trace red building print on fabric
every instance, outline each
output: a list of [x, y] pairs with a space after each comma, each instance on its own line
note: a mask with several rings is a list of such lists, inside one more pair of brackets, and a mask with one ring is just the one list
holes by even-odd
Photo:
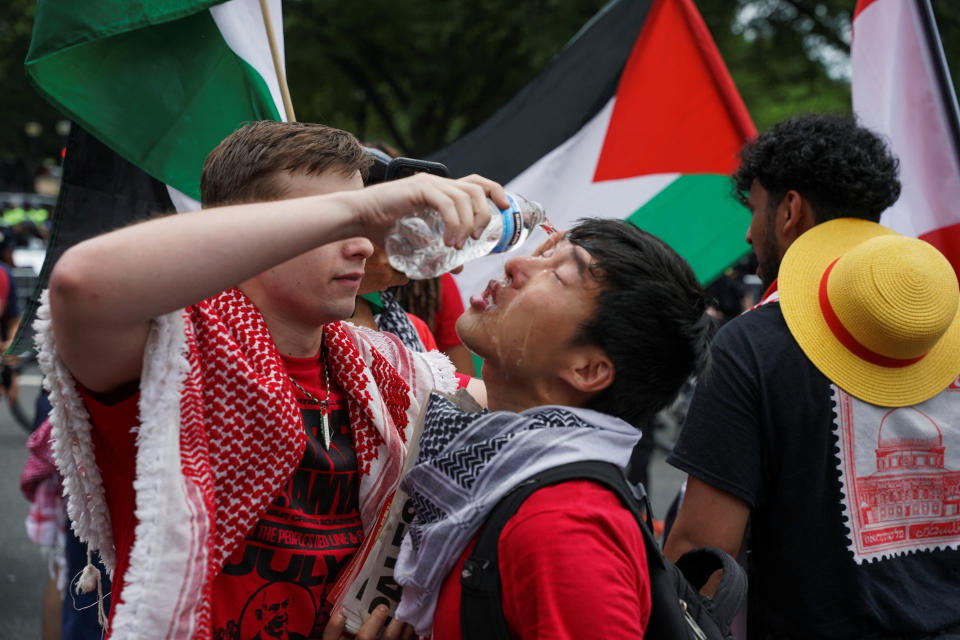
[[949, 389], [920, 405], [894, 409], [874, 406], [860, 401], [837, 389], [836, 433], [840, 450], [840, 467], [843, 492], [841, 499], [850, 529], [849, 547], [857, 562], [935, 548], [956, 548], [960, 542], [960, 433], [956, 427], [960, 413], [960, 386], [955, 382]]
[[[932, 419], [912, 406], [892, 411], [881, 420], [876, 457], [876, 474], [857, 478], [858, 502], [860, 506], [860, 517], [868, 524], [898, 521], [919, 516], [923, 518], [957, 515], [960, 511], [960, 471], [950, 471], [943, 466], [945, 449], [940, 428]], [[891, 433], [893, 426], [901, 429]]]

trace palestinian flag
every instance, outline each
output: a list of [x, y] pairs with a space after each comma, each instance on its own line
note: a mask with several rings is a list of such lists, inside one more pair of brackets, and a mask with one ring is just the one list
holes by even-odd
[[907, 2], [900, 0], [859, 0], [855, 9], [851, 55], [853, 107], [862, 124], [886, 136], [893, 152], [900, 158], [901, 196], [883, 215], [880, 222], [902, 234], [923, 239], [938, 248], [960, 273], [960, 141], [957, 102], [929, 1]]
[[[280, 119], [283, 112], [279, 85], [270, 52], [260, 6], [257, 0], [124, 0], [38, 0], [31, 44], [26, 61], [26, 73], [39, 92], [64, 114], [136, 167], [194, 200], [199, 200], [200, 173], [205, 155], [243, 121]], [[280, 0], [271, 0], [270, 7], [277, 41], [282, 43]]]
[[[21, 333], [30, 330], [40, 289], [45, 288], [52, 267], [66, 249], [87, 238], [158, 213], [199, 209], [201, 165], [209, 151], [245, 121], [286, 118], [258, 0], [233, 0], [222, 3], [192, 0], [127, 0], [39, 0], [25, 71], [39, 92], [74, 122], [68, 142], [59, 197], [40, 281], [21, 325]], [[282, 53], [281, 0], [268, 1], [276, 40]], [[24, 335], [17, 338], [17, 353], [31, 347]]]
[[[430, 158], [446, 163], [455, 177], [475, 172], [498, 180], [509, 189], [543, 204], [554, 227], [567, 228], [583, 217], [610, 217], [626, 219], [663, 239], [688, 260], [703, 283], [709, 282], [750, 249], [744, 239], [750, 216], [731, 196], [730, 173], [737, 167], [737, 151], [756, 131], [704, 23], [691, 0], [615, 0], [599, 12], [534, 80], [482, 125]], [[457, 278], [465, 296], [482, 289], [489, 279], [500, 275], [506, 256], [492, 256], [470, 263]], [[543, 237], [534, 236], [521, 251], [530, 251]]]

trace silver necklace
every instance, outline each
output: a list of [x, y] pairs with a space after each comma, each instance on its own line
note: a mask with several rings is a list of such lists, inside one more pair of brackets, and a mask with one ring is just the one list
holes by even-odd
[[331, 442], [331, 435], [328, 417], [328, 408], [331, 388], [330, 379], [329, 368], [321, 357], [321, 363], [324, 369], [325, 392], [325, 396], [323, 400], [318, 399], [309, 392], [302, 386], [288, 373], [288, 377], [295, 386], [307, 399], [300, 401], [305, 404], [319, 406], [321, 414], [321, 418], [320, 429], [322, 442], [325, 450], [329, 450]]

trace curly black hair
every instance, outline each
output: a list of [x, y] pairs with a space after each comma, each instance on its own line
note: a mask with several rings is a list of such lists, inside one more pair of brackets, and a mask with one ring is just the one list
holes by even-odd
[[839, 217], [857, 217], [877, 222], [882, 212], [896, 201], [900, 194], [899, 162], [878, 135], [859, 125], [853, 116], [833, 114], [805, 114], [777, 123], [745, 145], [740, 153], [740, 165], [732, 177], [736, 198], [745, 204], [754, 179], [771, 195], [770, 204], [779, 203], [789, 189], [795, 190], [810, 202], [818, 223]]

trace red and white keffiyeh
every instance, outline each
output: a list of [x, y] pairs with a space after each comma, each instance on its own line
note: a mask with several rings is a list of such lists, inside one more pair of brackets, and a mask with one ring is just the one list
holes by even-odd
[[[113, 638], [208, 638], [211, 634], [211, 590], [214, 577], [290, 476], [304, 453], [305, 435], [293, 389], [260, 311], [236, 288], [190, 307], [155, 319], [145, 352], [140, 388], [135, 488], [137, 524], [120, 604], [115, 604], [111, 625]], [[346, 393], [360, 472], [360, 513], [365, 528], [373, 525], [383, 504], [397, 487], [406, 453], [406, 439], [432, 389], [451, 391], [457, 386], [451, 363], [439, 352], [419, 354], [408, 351], [394, 336], [334, 322], [323, 329], [330, 374]], [[109, 514], [91, 440], [89, 418], [70, 374], [57, 355], [49, 314], [48, 298], [45, 292], [35, 326], [40, 347], [40, 362], [51, 397], [54, 451], [67, 496], [68, 514], [78, 536], [98, 552], [111, 573], [116, 560]]]
[[28, 438], [26, 444], [29, 453], [21, 474], [20, 485], [23, 495], [31, 505], [25, 523], [28, 536], [34, 543], [51, 550], [56, 547], [64, 532], [64, 503], [62, 497], [59, 476], [56, 468], [50, 441], [51, 426], [49, 420], [45, 419]]

